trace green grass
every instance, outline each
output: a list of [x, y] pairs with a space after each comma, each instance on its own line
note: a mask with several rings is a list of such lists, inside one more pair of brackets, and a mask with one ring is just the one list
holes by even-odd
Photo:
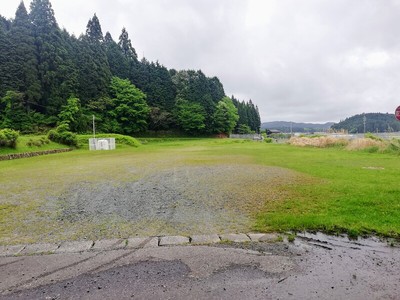
[[56, 143], [50, 141], [48, 144], [44, 144], [40, 147], [36, 146], [29, 146], [26, 144], [30, 141], [38, 141], [42, 138], [46, 138], [45, 137], [44, 135], [23, 135], [18, 138], [17, 146], [15, 149], [6, 147], [0, 147], [0, 155], [12, 154], [15, 153], [32, 152], [49, 150], [65, 148], [68, 148], [68, 146], [63, 145]]
[[69, 239], [113, 237], [125, 237], [141, 233], [133, 232], [130, 222], [103, 220], [97, 224], [85, 222], [75, 223], [57, 220], [58, 209], [46, 206], [48, 197], [59, 197], [71, 186], [81, 182], [97, 183], [106, 182], [120, 183], [134, 181], [148, 174], [182, 166], [196, 166], [230, 164], [238, 165], [273, 166], [291, 170], [295, 176], [295, 181], [277, 177], [276, 185], [264, 185], [254, 178], [258, 186], [243, 186], [242, 190], [249, 197], [243, 197], [244, 205], [258, 203], [256, 207], [249, 209], [253, 217], [253, 229], [263, 232], [317, 230], [334, 233], [347, 232], [352, 236], [371, 234], [400, 238], [400, 160], [398, 155], [345, 150], [334, 148], [319, 149], [227, 139], [174, 139], [159, 141], [152, 138], [139, 148], [123, 145], [113, 151], [89, 151], [82, 149], [60, 154], [9, 161], [0, 161], [0, 244], [18, 243]]

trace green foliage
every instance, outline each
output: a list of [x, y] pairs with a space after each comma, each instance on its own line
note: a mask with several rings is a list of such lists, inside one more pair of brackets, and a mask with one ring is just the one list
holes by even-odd
[[172, 126], [173, 122], [173, 118], [172, 114], [159, 108], [160, 107], [151, 107], [149, 121], [149, 130], [157, 131], [162, 130], [167, 130]]
[[245, 127], [242, 125], [246, 125], [250, 128], [250, 132], [254, 132], [258, 133], [260, 131], [261, 121], [258, 109], [258, 107], [253, 104], [251, 100], [248, 102], [243, 101], [241, 102], [233, 97], [232, 95], [232, 100], [233, 104], [237, 107], [238, 111], [239, 119], [237, 123], [237, 126], [235, 130], [238, 134], [241, 127], [242, 131], [244, 129], [248, 129]]
[[[14, 19], [10, 20], [0, 17], [0, 100], [0, 126], [18, 130], [22, 133], [44, 132], [58, 124], [57, 115], [64, 122], [69, 123], [72, 132], [85, 132], [87, 129], [88, 115], [95, 115], [98, 122], [98, 129], [103, 132], [116, 132], [128, 134], [145, 133], [147, 129], [157, 132], [165, 130], [195, 134], [211, 134], [215, 132], [231, 132], [231, 118], [225, 119], [223, 109], [219, 103], [225, 96], [224, 88], [218, 77], [208, 77], [200, 70], [170, 70], [157, 61], [152, 63], [144, 57], [140, 62], [125, 27], [116, 43], [108, 32], [104, 35], [98, 18], [95, 14], [88, 22], [85, 34], [77, 38], [58, 26], [50, 0], [32, 0], [29, 14], [22, 1], [19, 5]], [[233, 103], [238, 110], [239, 118], [237, 126], [246, 125], [253, 131], [258, 131], [260, 126], [258, 108], [251, 102], [239, 102], [232, 97]], [[114, 88], [110, 88], [110, 81], [115, 77], [125, 79], [143, 93], [139, 95], [134, 93], [130, 98], [117, 96]], [[177, 103], [181, 98], [195, 105], [190, 108], [197, 112], [194, 121], [190, 122], [184, 114], [187, 110]], [[72, 103], [70, 99], [79, 99], [80, 104]], [[11, 102], [11, 107], [5, 102]], [[10, 90], [13, 94], [7, 94]]]
[[81, 106], [79, 98], [69, 98], [66, 105], [62, 107], [62, 110], [58, 116], [61, 123], [68, 124], [71, 131], [76, 132], [81, 132], [86, 130], [88, 121], [86, 116], [83, 115]]
[[146, 102], [146, 95], [132, 84], [128, 79], [121, 79], [117, 77], [113, 77], [111, 83], [111, 93], [115, 107], [112, 113], [118, 123], [118, 132], [126, 134], [133, 134], [137, 132], [145, 130], [147, 127], [147, 120], [150, 110]]
[[55, 142], [66, 145], [71, 146], [78, 146], [78, 141], [77, 136], [76, 134], [69, 131], [69, 125], [66, 123], [64, 123], [60, 125], [54, 130], [50, 130], [48, 134], [48, 139]]
[[131, 40], [129, 39], [129, 35], [125, 28], [123, 28], [121, 34], [119, 38], [119, 42], [118, 44], [126, 58], [127, 58], [130, 60], [136, 60], [137, 58], [137, 54], [131, 43]]
[[288, 242], [293, 243], [295, 241], [296, 235], [297, 234], [292, 233], [290, 234], [289, 234], [287, 238], [288, 240]]
[[365, 134], [364, 137], [367, 138], [374, 140], [383, 142], [384, 140], [381, 138], [377, 136], [372, 134], [372, 133], [369, 132]]
[[200, 104], [187, 101], [188, 100], [179, 99], [177, 102], [175, 117], [177, 122], [183, 130], [189, 133], [196, 134], [200, 134], [205, 127], [205, 113], [204, 109]]
[[238, 134], [248, 134], [252, 133], [252, 131], [250, 127], [246, 124], [239, 124], [237, 131]]
[[0, 131], [0, 147], [5, 147], [16, 148], [17, 144], [18, 136], [19, 138], [19, 134], [17, 131], [10, 129], [6, 128], [1, 130]]
[[30, 147], [41, 147], [50, 143], [50, 140], [46, 137], [42, 137], [38, 139], [36, 139], [30, 138], [26, 143], [27, 146]]
[[239, 119], [238, 110], [234, 105], [231, 99], [227, 97], [225, 97], [220, 101], [218, 103], [213, 117], [214, 121], [214, 128], [215, 132], [220, 133], [224, 133], [228, 134], [232, 132], [236, 125]]
[[272, 143], [273, 141], [273, 139], [271, 138], [264, 138], [265, 143]]
[[24, 105], [25, 101], [22, 93], [12, 91], [8, 91], [4, 97], [0, 101], [0, 128], [11, 128], [23, 132], [30, 132], [33, 121], [31, 118], [32, 114], [27, 111]]
[[[172, 80], [176, 87], [177, 95], [177, 101], [180, 99], [184, 99], [192, 103], [195, 103], [201, 106], [204, 113], [204, 120], [201, 122], [204, 123], [204, 127], [201, 131], [210, 133], [215, 132], [213, 125], [214, 124], [213, 119], [217, 103], [225, 96], [222, 84], [219, 81], [216, 77], [212, 78], [206, 77], [202, 71], [186, 70], [188, 71], [182, 71], [174, 72]], [[186, 131], [188, 129], [182, 128]], [[176, 103], [177, 107], [178, 103]]]

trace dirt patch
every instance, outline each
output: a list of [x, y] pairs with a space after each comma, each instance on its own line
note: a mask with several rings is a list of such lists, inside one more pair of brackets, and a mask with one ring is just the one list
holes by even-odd
[[156, 232], [158, 229], [158, 234], [185, 233], [233, 232], [238, 231], [245, 232], [251, 229], [252, 217], [269, 201], [275, 201], [280, 199], [284, 196], [278, 192], [278, 187], [297, 183], [302, 179], [299, 175], [289, 170], [273, 167], [267, 167], [255, 165], [216, 165], [210, 166], [177, 167], [168, 170], [147, 175], [139, 180], [125, 183], [113, 182], [91, 183], [87, 182], [72, 186], [60, 197], [52, 200], [50, 204], [54, 205], [59, 212], [57, 217], [59, 221], [76, 222], [89, 222], [94, 223], [112, 219], [130, 223], [135, 228], [142, 234]]

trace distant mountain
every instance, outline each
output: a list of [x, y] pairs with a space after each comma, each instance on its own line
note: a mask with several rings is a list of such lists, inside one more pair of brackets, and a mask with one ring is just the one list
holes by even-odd
[[365, 114], [359, 114], [345, 119], [345, 120], [335, 124], [332, 127], [332, 129], [339, 130], [343, 129], [348, 131], [350, 133], [364, 133], [364, 116], [365, 118], [365, 132], [393, 132], [400, 131], [400, 122], [395, 118], [394, 114], [384, 113], [367, 113]]
[[307, 123], [300, 123], [284, 121], [276, 121], [272, 122], [265, 122], [261, 124], [261, 129], [278, 130], [285, 133], [296, 132], [313, 133], [311, 132], [325, 131], [331, 127], [334, 123], [332, 122], [328, 122], [323, 124]]

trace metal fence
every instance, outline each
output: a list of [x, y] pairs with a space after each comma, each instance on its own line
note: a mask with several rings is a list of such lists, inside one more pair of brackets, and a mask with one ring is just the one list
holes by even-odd
[[263, 140], [263, 136], [260, 134], [230, 134], [230, 136], [229, 137], [233, 139], [240, 139], [257, 140]]

